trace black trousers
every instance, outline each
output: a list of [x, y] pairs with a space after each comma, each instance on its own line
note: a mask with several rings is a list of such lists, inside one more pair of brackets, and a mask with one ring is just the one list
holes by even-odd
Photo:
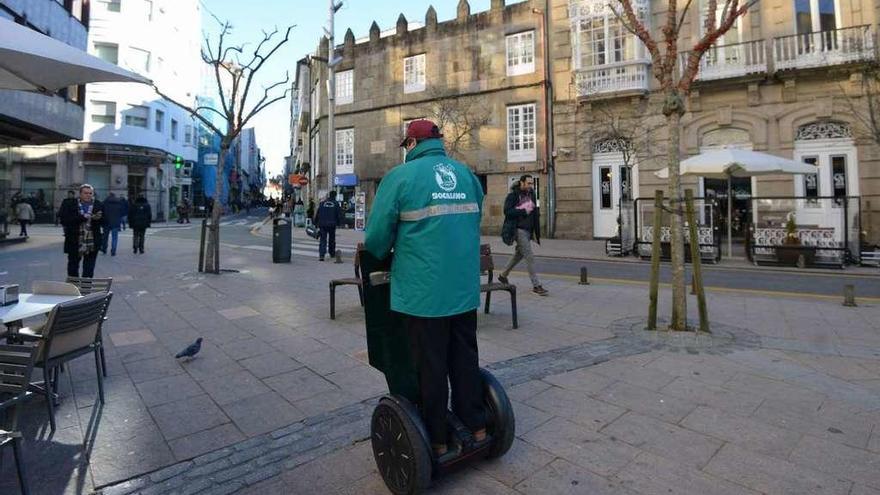
[[27, 231], [27, 227], [30, 221], [26, 220], [19, 220], [20, 226], [20, 232], [19, 236], [26, 236], [28, 235]]
[[144, 252], [145, 228], [133, 228], [133, 249], [136, 253], [137, 251]]
[[336, 241], [335, 236], [336, 230], [336, 226], [332, 226], [330, 227], [320, 227], [319, 250], [319, 256], [323, 258], [327, 252], [327, 244], [329, 240], [329, 253], [331, 257], [336, 255]]
[[452, 411], [470, 431], [476, 431], [485, 427], [485, 409], [483, 403], [482, 381], [479, 373], [478, 352], [476, 336], [477, 316], [475, 310], [457, 315], [437, 318], [427, 318], [404, 315], [403, 319], [410, 337], [411, 349], [418, 370], [421, 401], [420, 408], [433, 445], [447, 444], [446, 417], [450, 383], [452, 390]]
[[[67, 275], [73, 277], [79, 277], [92, 278], [94, 275], [94, 270], [98, 253], [95, 251], [80, 257], [80, 253], [68, 253], [68, 262]], [[81, 275], [79, 271], [80, 265], [80, 261], [82, 261], [82, 271]]]

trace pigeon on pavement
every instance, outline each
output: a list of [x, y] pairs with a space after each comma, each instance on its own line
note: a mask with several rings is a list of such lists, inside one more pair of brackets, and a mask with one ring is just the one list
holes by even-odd
[[189, 345], [183, 350], [176, 355], [175, 358], [189, 357], [190, 358], [194, 357], [201, 349], [201, 344], [203, 339], [199, 336], [194, 343]]

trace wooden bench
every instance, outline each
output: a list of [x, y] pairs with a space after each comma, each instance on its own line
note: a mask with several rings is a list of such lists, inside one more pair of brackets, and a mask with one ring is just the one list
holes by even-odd
[[516, 294], [516, 286], [512, 284], [507, 284], [493, 281], [494, 271], [494, 264], [490, 245], [486, 244], [480, 246], [480, 274], [487, 273], [487, 283], [481, 284], [480, 289], [481, 293], [486, 293], [484, 312], [486, 314], [490, 312], [491, 296], [492, 292], [497, 291], [505, 291], [510, 294], [513, 328], [518, 329]]
[[335, 320], [335, 301], [336, 287], [341, 286], [352, 285], [357, 287], [361, 306], [364, 306], [363, 290], [360, 269], [360, 264], [359, 255], [360, 245], [354, 257], [354, 278], [348, 278], [334, 279], [329, 282], [330, 300], [330, 314], [331, 320]]

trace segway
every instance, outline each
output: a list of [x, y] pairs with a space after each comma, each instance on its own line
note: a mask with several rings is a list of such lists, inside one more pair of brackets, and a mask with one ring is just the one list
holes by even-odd
[[364, 301], [369, 363], [385, 375], [390, 394], [382, 397], [373, 412], [371, 423], [371, 441], [377, 468], [389, 490], [396, 495], [415, 495], [428, 487], [432, 480], [478, 460], [500, 457], [508, 451], [512, 444], [515, 432], [515, 421], [513, 409], [504, 389], [490, 372], [481, 368], [487, 423], [487, 436], [485, 441], [475, 442], [471, 433], [450, 410], [447, 414], [447, 423], [450, 434], [449, 451], [439, 458], [432, 451], [427, 430], [418, 409], [419, 391], [416, 366], [411, 357], [408, 336], [402, 324], [401, 315], [390, 310], [390, 258], [380, 261], [361, 248], [359, 252]]

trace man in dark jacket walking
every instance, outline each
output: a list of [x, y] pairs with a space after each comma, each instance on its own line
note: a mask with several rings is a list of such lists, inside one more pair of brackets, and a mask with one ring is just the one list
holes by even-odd
[[342, 211], [339, 205], [334, 199], [335, 193], [331, 191], [320, 205], [316, 214], [315, 223], [320, 230], [319, 247], [319, 261], [324, 261], [327, 250], [328, 237], [329, 239], [329, 251], [331, 256], [335, 255], [336, 249], [336, 244], [335, 237], [336, 227], [342, 222]]
[[504, 243], [510, 245], [516, 243], [515, 253], [503, 271], [497, 278], [503, 283], [508, 283], [508, 276], [510, 272], [521, 260], [525, 259], [531, 282], [533, 286], [533, 293], [543, 296], [548, 295], [548, 291], [543, 288], [534, 270], [534, 258], [531, 248], [531, 240], [533, 239], [540, 245], [540, 234], [539, 211], [534, 192], [534, 178], [530, 175], [525, 173], [511, 189], [505, 200], [504, 209], [505, 220], [502, 229], [502, 236]]
[[[121, 199], [112, 192], [110, 192], [104, 203], [104, 219], [106, 227], [102, 245], [102, 251], [106, 253], [109, 239], [110, 245], [111, 256], [115, 256], [118, 244], [118, 237], [125, 211], [125, 206]], [[109, 237], [107, 234], [109, 230]]]
[[145, 198], [141, 193], [130, 208], [129, 215], [129, 223], [133, 232], [133, 250], [134, 254], [139, 253], [144, 254], [145, 233], [146, 229], [150, 227], [152, 215], [151, 207]]
[[65, 237], [64, 251], [68, 256], [68, 276], [80, 277], [80, 262], [82, 262], [82, 277], [90, 278], [94, 276], [94, 270], [98, 249], [102, 242], [101, 233], [101, 228], [104, 223], [102, 202], [94, 199], [94, 189], [89, 184], [84, 184], [80, 187], [78, 199], [65, 199], [61, 206], [59, 214]]

